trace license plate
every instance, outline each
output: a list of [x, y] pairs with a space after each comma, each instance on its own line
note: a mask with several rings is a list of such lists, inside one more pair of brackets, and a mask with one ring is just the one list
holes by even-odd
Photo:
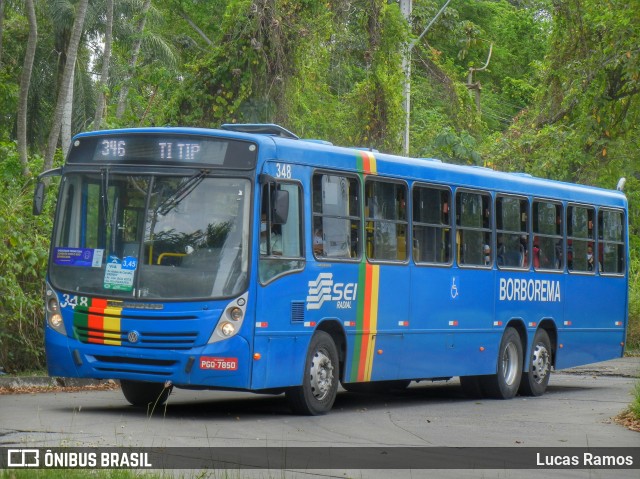
[[237, 358], [227, 358], [205, 357], [200, 357], [200, 369], [207, 370], [223, 370], [236, 371], [238, 368], [238, 362]]

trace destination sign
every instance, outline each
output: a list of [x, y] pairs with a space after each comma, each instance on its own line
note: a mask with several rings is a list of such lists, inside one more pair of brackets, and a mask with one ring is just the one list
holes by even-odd
[[245, 169], [255, 168], [258, 147], [253, 143], [229, 139], [188, 135], [160, 135], [147, 133], [125, 134], [119, 135], [108, 134], [75, 138], [69, 154], [68, 163], [81, 164], [113, 163], [124, 164], [169, 164], [180, 165], [193, 164]]

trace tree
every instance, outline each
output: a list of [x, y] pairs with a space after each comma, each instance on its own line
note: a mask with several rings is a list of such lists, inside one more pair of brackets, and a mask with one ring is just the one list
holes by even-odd
[[50, 132], [48, 138], [45, 156], [44, 170], [52, 168], [54, 156], [57, 148], [61, 125], [62, 121], [63, 111], [68, 100], [69, 86], [73, 80], [75, 64], [77, 58], [81, 37], [83, 32], [84, 22], [87, 10], [88, 0], [80, 0], [77, 8], [66, 58], [66, 62], [61, 83], [59, 89]]
[[29, 35], [22, 72], [20, 80], [20, 87], [17, 126], [18, 147], [20, 160], [23, 170], [23, 176], [29, 176], [28, 159], [27, 130], [28, 97], [37, 43], [37, 22], [34, 4], [34, 0], [26, 0], [25, 4], [29, 23]]
[[2, 64], [3, 44], [3, 35], [4, 31], [3, 29], [4, 23], [5, 1], [6, 0], [0, 0], [0, 64]]
[[136, 36], [131, 53], [129, 64], [129, 69], [125, 75], [121, 87], [116, 113], [116, 118], [121, 119], [125, 110], [127, 97], [129, 90], [129, 84], [138, 60], [138, 57], [142, 43], [142, 38], [147, 18], [147, 14], [151, 5], [151, 0], [145, 0], [142, 9], [135, 34]]
[[106, 9], [106, 23], [104, 41], [104, 49], [102, 59], [102, 66], [100, 80], [97, 87], [98, 91], [94, 123], [94, 129], [100, 129], [105, 109], [105, 91], [108, 85], [110, 63], [113, 37], [114, 5], [114, 0], [107, 0]]

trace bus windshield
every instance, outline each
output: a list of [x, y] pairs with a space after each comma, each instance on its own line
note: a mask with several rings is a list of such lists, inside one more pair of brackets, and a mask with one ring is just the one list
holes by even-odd
[[63, 178], [54, 234], [50, 279], [54, 287], [73, 292], [126, 298], [173, 299], [219, 298], [237, 295], [245, 288], [247, 279], [250, 195], [251, 184], [247, 179], [207, 177], [205, 171], [188, 176], [162, 176], [117, 174], [105, 169], [96, 173], [70, 173]]

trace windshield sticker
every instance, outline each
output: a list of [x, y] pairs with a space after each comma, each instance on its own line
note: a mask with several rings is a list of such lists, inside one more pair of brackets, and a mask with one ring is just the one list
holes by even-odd
[[65, 266], [88, 267], [101, 267], [104, 253], [104, 249], [72, 248], [55, 248], [53, 260], [55, 264]]
[[117, 291], [132, 291], [133, 289], [135, 270], [137, 266], [137, 259], [132, 257], [127, 257], [122, 261], [117, 256], [109, 256], [109, 257], [105, 270], [105, 275], [103, 285], [105, 289]]

